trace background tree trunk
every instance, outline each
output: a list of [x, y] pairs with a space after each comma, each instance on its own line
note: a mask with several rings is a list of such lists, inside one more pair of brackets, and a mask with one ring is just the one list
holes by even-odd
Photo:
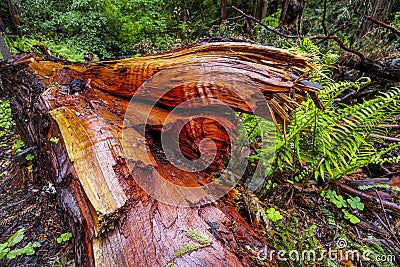
[[227, 1], [225, 0], [221, 0], [220, 9], [220, 16], [221, 22], [225, 21], [227, 18]]
[[284, 31], [294, 34], [298, 34], [299, 32], [299, 25], [301, 25], [301, 20], [303, 15], [303, 11], [305, 6], [305, 0], [283, 0], [282, 5], [282, 10], [279, 22], [279, 27]]
[[[395, 0], [372, 0], [371, 3], [371, 10], [369, 16], [382, 21], [388, 21], [388, 19], [391, 13], [395, 3]], [[377, 27], [376, 25], [371, 22], [367, 20], [365, 20], [362, 26], [362, 29], [359, 36], [360, 38], [362, 37], [369, 32], [375, 27]]]
[[261, 16], [261, 20], [267, 16], [268, 12], [268, 0], [264, 0], [262, 1], [263, 3]]

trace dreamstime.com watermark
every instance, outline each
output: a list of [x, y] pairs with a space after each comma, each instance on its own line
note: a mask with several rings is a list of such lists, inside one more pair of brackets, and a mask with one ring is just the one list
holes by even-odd
[[365, 250], [362, 252], [357, 249], [349, 249], [346, 240], [341, 238], [336, 241], [336, 246], [333, 248], [324, 249], [306, 250], [301, 251], [293, 250], [287, 251], [281, 250], [277, 251], [266, 248], [257, 248], [249, 246], [245, 246], [248, 252], [256, 256], [259, 261], [271, 261], [275, 259], [279, 261], [308, 262], [321, 262], [326, 259], [339, 262], [345, 261], [358, 262], [362, 261], [365, 262], [373, 262], [377, 263], [381, 262], [395, 262], [396, 258], [394, 254], [384, 255], [375, 255], [369, 250]]

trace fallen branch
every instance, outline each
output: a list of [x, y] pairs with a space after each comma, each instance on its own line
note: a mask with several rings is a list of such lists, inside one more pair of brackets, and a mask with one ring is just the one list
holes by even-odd
[[362, 199], [366, 201], [372, 202], [383, 205], [385, 208], [391, 211], [397, 215], [400, 215], [400, 205], [399, 205], [395, 203], [384, 200], [380, 201], [377, 197], [372, 196], [369, 194], [362, 192], [347, 185], [339, 182], [335, 182], [334, 184], [339, 190], [344, 191], [344, 192], [354, 196], [358, 196]]
[[[311, 40], [317, 39], [322, 40], [332, 40], [336, 42], [342, 49], [348, 52], [357, 55], [363, 61], [366, 57], [361, 52], [348, 48], [337, 36], [331, 35], [332, 33], [330, 35], [326, 36], [311, 36], [305, 37], [307, 36], [293, 35], [288, 35], [283, 33], [276, 29], [265, 24], [256, 18], [252, 16], [248, 15], [241, 10], [234, 6], [232, 6], [232, 8], [240, 13], [240, 14], [248, 19], [252, 20], [266, 29], [282, 37], [292, 39], [303, 39], [307, 38]], [[343, 26], [339, 27], [337, 30], [333, 31], [336, 32], [342, 27], [346, 27], [342, 25]]]
[[400, 138], [385, 136], [380, 135], [376, 134], [370, 134], [370, 136], [384, 140], [392, 142], [400, 142]]
[[367, 19], [372, 22], [381, 26], [388, 29], [394, 33], [395, 34], [400, 36], [400, 30], [395, 27], [396, 26], [386, 24], [385, 22], [381, 21], [369, 16], [367, 16]]
[[383, 125], [379, 125], [376, 127], [383, 128], [398, 129], [400, 129], [400, 124], [395, 124], [391, 125], [385, 124], [381, 124]]
[[398, 58], [382, 60], [372, 60], [367, 58], [360, 60], [354, 57], [349, 57], [344, 59], [338, 64], [345, 66], [370, 74], [374, 76], [386, 79], [396, 82], [400, 82], [400, 61]]

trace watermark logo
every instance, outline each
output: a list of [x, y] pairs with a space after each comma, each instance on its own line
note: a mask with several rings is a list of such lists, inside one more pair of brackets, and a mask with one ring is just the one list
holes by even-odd
[[274, 250], [266, 248], [259, 248], [248, 246], [246, 248], [249, 253], [255, 255], [259, 261], [271, 261], [275, 259], [279, 261], [306, 262], [321, 262], [326, 259], [337, 262], [349, 261], [352, 262], [395, 262], [395, 255], [373, 255], [372, 251], [367, 249], [362, 251], [355, 249], [351, 249], [348, 244], [347, 240], [343, 238], [339, 238], [334, 244], [333, 246], [326, 249], [315, 249], [299, 251], [295, 250], [285, 251], [287, 250]]
[[[125, 114], [122, 136], [122, 143], [127, 162], [133, 177], [139, 186], [151, 196], [165, 203], [178, 206], [196, 206], [213, 202], [229, 192], [243, 176], [248, 166], [248, 157], [251, 151], [248, 134], [237, 112], [239, 108], [235, 107], [235, 103], [240, 103], [240, 107], [245, 107], [247, 112], [255, 114], [259, 118], [263, 118], [263, 126], [256, 125], [257, 130], [261, 131], [261, 148], [268, 152], [262, 162], [256, 166], [254, 175], [246, 180], [248, 188], [253, 191], [259, 188], [264, 181], [268, 161], [275, 153], [275, 128], [269, 107], [260, 87], [253, 80], [230, 65], [204, 62], [200, 64], [189, 64], [160, 71], [144, 83], [136, 92], [132, 98]], [[206, 173], [212, 173], [213, 179], [207, 182], [201, 181], [196, 183], [193, 178], [201, 172]], [[193, 151], [190, 146], [196, 146], [199, 153], [195, 158], [187, 154]], [[143, 169], [142, 175], [134, 175], [138, 167]], [[224, 161], [224, 168], [219, 169], [216, 163]], [[221, 154], [225, 154], [229, 156], [224, 158]], [[150, 132], [153, 139], [149, 140]]]

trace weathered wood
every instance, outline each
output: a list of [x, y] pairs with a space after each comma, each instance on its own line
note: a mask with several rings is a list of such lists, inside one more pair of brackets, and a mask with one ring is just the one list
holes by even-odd
[[349, 67], [353, 69], [358, 70], [377, 77], [382, 78], [396, 82], [400, 82], [400, 59], [396, 58], [383, 60], [375, 60], [367, 58], [362, 60], [357, 59], [352, 57], [347, 57], [339, 64]]
[[[58, 191], [58, 199], [73, 230], [76, 264], [84, 266], [165, 266], [174, 258], [175, 252], [193, 241], [185, 233], [190, 228], [210, 236], [211, 245], [181, 256], [175, 259], [176, 266], [255, 266], [273, 264], [273, 260], [258, 261], [253, 249], [267, 247], [267, 241], [241, 217], [234, 205], [235, 191], [201, 206], [199, 199], [209, 197], [209, 192], [199, 185], [213, 184], [213, 174], [221, 169], [231, 146], [228, 135], [237, 129], [222, 114], [209, 118], [196, 118], [184, 124], [185, 112], [172, 114], [170, 110], [191, 99], [217, 99], [234, 110], [251, 113], [265, 100], [257, 96], [257, 89], [268, 101], [277, 121], [289, 120], [291, 109], [296, 108], [299, 95], [292, 99], [293, 91], [315, 94], [319, 89], [301, 83], [300, 79], [293, 81], [287, 72], [303, 75], [302, 68], [314, 69], [309, 63], [311, 58], [275, 48], [239, 43], [213, 43], [193, 46], [173, 52], [134, 59], [93, 63], [89, 65], [69, 63], [52, 58], [29, 55], [9, 63], [3, 62], [0, 69], [2, 88], [10, 96], [13, 114], [23, 138], [28, 146], [36, 146], [36, 171], [43, 181], [53, 181]], [[166, 129], [169, 145], [178, 144], [184, 156], [190, 160], [195, 160], [201, 155], [200, 140], [210, 138], [214, 141], [216, 153], [208, 168], [197, 172], [190, 172], [177, 168], [167, 161], [160, 145], [159, 136], [164, 125], [176, 125]], [[150, 183], [160, 173], [171, 186], [164, 192], [155, 192], [161, 196], [165, 194], [175, 205], [169, 205], [147, 194], [139, 183]], [[255, 87], [229, 88], [229, 82], [242, 83], [237, 77], [254, 82]], [[211, 195], [229, 191], [230, 185], [216, 184]], [[156, 82], [157, 77], [159, 85], [139, 93], [146, 81]], [[175, 192], [173, 184], [186, 188], [196, 188], [192, 196], [182, 189]], [[162, 81], [174, 87], [162, 95]], [[147, 127], [145, 134], [137, 129], [145, 122]], [[185, 109], [197, 109], [196, 104], [191, 102]], [[58, 137], [60, 142], [50, 142], [51, 137]], [[148, 104], [155, 102], [148, 113]], [[211, 74], [211, 79], [199, 74]], [[129, 99], [135, 94], [136, 103]], [[124, 142], [134, 145], [128, 149]], [[148, 154], [139, 152], [147, 148]], [[132, 104], [135, 112], [129, 111]]]

